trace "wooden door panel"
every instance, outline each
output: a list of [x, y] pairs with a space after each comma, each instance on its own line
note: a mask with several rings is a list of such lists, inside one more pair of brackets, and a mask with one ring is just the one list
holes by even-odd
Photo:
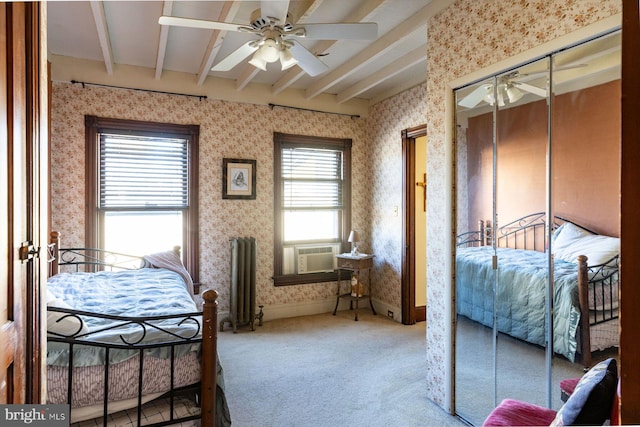
[[2, 102], [0, 116], [3, 122], [2, 131], [2, 151], [0, 159], [0, 168], [3, 172], [0, 183], [2, 189], [0, 199], [0, 227], [2, 227], [2, 254], [0, 291], [2, 292], [2, 305], [0, 315], [0, 336], [2, 344], [0, 348], [0, 403], [24, 402], [24, 349], [20, 337], [24, 336], [23, 330], [24, 322], [22, 306], [23, 293], [19, 267], [16, 276], [15, 249], [15, 235], [22, 231], [21, 216], [13, 207], [20, 203], [21, 195], [17, 193], [14, 198], [16, 180], [20, 178], [19, 173], [21, 161], [14, 161], [22, 157], [21, 128], [21, 112], [16, 110], [15, 105], [20, 99], [21, 87], [15, 88], [14, 74], [17, 68], [24, 67], [24, 60], [19, 59], [21, 55], [14, 55], [16, 49], [20, 49], [20, 40], [14, 36], [22, 30], [21, 25], [13, 20], [14, 12], [19, 13], [20, 5], [1, 3], [0, 8], [0, 26], [2, 33], [0, 37], [0, 48], [2, 85], [0, 89]]
[[40, 63], [40, 12], [41, 4], [34, 2], [1, 2], [0, 7], [0, 121], [0, 231], [0, 403], [40, 403], [41, 362], [40, 303], [40, 271], [43, 263], [39, 259], [20, 260], [20, 248], [23, 242], [33, 241], [39, 246], [41, 216], [40, 209], [41, 187], [40, 154], [46, 134], [41, 132], [41, 118]]
[[0, 403], [10, 403], [14, 401], [14, 370], [16, 326], [14, 322], [14, 295], [11, 274], [13, 265], [10, 258], [12, 242], [11, 234], [9, 228], [9, 218], [12, 214], [10, 201], [11, 189], [10, 168], [12, 153], [11, 144], [9, 140], [10, 126], [9, 90], [12, 86], [9, 79], [8, 66], [11, 50], [8, 45], [11, 39], [7, 19], [7, 5], [3, 3], [0, 7], [0, 47], [0, 81], [9, 83], [0, 87], [0, 98], [3, 102], [0, 108], [0, 118], [2, 122], [0, 138], [1, 149], [0, 154], [0, 213], [0, 254], [2, 261], [0, 265], [0, 343]]

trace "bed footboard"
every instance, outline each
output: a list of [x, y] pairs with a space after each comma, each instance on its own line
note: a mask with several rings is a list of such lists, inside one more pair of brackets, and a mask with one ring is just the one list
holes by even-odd
[[590, 368], [592, 364], [591, 341], [593, 326], [613, 320], [618, 318], [618, 265], [619, 255], [603, 264], [593, 266], [589, 266], [587, 257], [582, 255], [577, 257], [578, 263], [578, 292], [581, 318], [580, 323], [580, 344], [582, 359], [585, 369]]
[[[48, 333], [48, 360], [51, 355], [48, 373], [56, 381], [47, 381], [52, 388], [49, 394], [50, 403], [68, 403], [72, 408], [81, 406], [92, 415], [81, 414], [76, 420], [98, 418], [106, 425], [112, 412], [130, 408], [126, 411], [140, 425], [144, 403], [153, 401], [163, 411], [162, 420], [147, 426], [162, 426], [190, 420], [199, 420], [201, 426], [228, 425], [228, 411], [223, 393], [218, 389], [219, 373], [217, 352], [218, 294], [215, 290], [207, 290], [202, 294], [203, 302], [202, 311], [180, 314], [168, 314], [149, 317], [134, 317], [100, 314], [54, 305], [47, 306], [48, 314], [66, 325], [63, 330], [51, 328]], [[72, 257], [77, 250], [59, 250], [59, 233], [53, 232], [48, 250], [49, 254], [50, 275], [59, 274], [59, 266], [67, 263], [66, 254]], [[84, 326], [91, 319], [109, 319], [115, 325], [89, 329]], [[189, 412], [177, 414], [176, 408], [183, 396], [193, 403]], [[87, 348], [98, 359], [79, 367], [77, 361], [86, 355]], [[76, 388], [82, 381], [98, 388], [78, 393]], [[80, 262], [85, 270], [93, 270], [93, 264]], [[104, 269], [103, 254], [96, 257]], [[119, 405], [118, 409], [112, 408], [115, 399]]]
[[578, 289], [580, 312], [581, 317], [580, 324], [581, 354], [585, 368], [590, 366], [592, 362], [590, 337], [589, 322], [584, 320], [589, 319], [588, 288], [588, 276], [587, 257], [583, 255], [578, 257]]
[[[74, 356], [80, 347], [84, 349], [89, 347], [100, 350], [107, 361], [117, 356], [117, 351], [133, 351], [136, 355], [132, 362], [130, 358], [125, 362], [104, 364], [96, 367], [94, 371], [86, 367], [80, 368], [83, 376], [89, 371], [110, 380], [103, 381], [96, 392], [100, 401], [91, 405], [102, 405], [101, 418], [105, 419], [112, 411], [110, 407], [112, 395], [120, 396], [123, 388], [133, 390], [136, 396], [120, 397], [116, 400], [137, 399], [136, 405], [137, 417], [141, 420], [142, 406], [146, 401], [145, 395], [157, 395], [158, 391], [145, 391], [149, 387], [155, 387], [162, 382], [160, 377], [168, 378], [169, 390], [161, 390], [161, 396], [169, 402], [168, 421], [175, 422], [200, 419], [202, 426], [216, 426], [217, 352], [217, 291], [208, 290], [203, 294], [202, 337], [173, 337], [151, 344], [121, 342], [108, 344], [89, 341], [91, 333], [79, 331], [70, 336], [50, 333], [48, 340], [51, 348], [59, 351], [60, 345], [67, 346], [68, 366], [49, 366], [51, 376], [67, 382], [65, 388], [54, 393], [50, 392], [50, 399], [59, 399], [73, 406], [73, 402], [95, 396], [77, 395], [78, 380], [83, 381], [74, 367]], [[174, 318], [179, 323], [195, 323], [200, 313], [191, 313], [182, 317], [170, 316], [160, 316], [156, 318], [134, 319], [121, 319], [125, 328], [134, 325], [146, 335], [158, 320], [166, 321]], [[200, 395], [197, 402], [200, 407], [200, 415], [189, 415], [179, 418], [175, 415], [174, 404], [183, 393]], [[90, 313], [80, 311], [50, 307], [49, 311], [78, 319], [87, 317]], [[183, 355], [179, 353], [180, 347], [201, 344], [200, 362], [196, 356]], [[122, 386], [119, 375], [123, 372], [135, 372], [136, 385], [127, 380]], [[146, 353], [162, 351], [170, 354], [169, 359], [165, 362]], [[199, 368], [179, 367], [179, 363], [199, 363]], [[152, 425], [163, 425], [167, 422], [160, 422]], [[196, 380], [192, 385], [183, 384]]]
[[216, 426], [216, 408], [217, 368], [217, 320], [218, 306], [217, 299], [218, 295], [215, 290], [208, 290], [203, 293], [204, 305], [203, 303], [202, 358], [201, 385], [202, 404], [201, 409], [201, 426]]

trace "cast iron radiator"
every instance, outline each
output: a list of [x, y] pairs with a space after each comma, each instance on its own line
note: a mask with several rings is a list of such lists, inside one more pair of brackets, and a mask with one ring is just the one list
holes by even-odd
[[254, 330], [256, 289], [256, 264], [257, 248], [256, 239], [252, 237], [236, 238], [230, 239], [231, 254], [230, 277], [230, 307], [229, 316], [220, 322], [220, 331], [223, 331], [224, 323], [230, 323], [233, 328], [234, 334], [237, 330], [238, 326], [250, 325], [252, 331]]

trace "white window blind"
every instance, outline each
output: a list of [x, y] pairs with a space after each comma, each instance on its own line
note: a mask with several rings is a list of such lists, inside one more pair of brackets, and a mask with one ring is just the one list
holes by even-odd
[[100, 208], [149, 208], [187, 208], [189, 204], [189, 145], [187, 139], [149, 137], [100, 133], [99, 196]]
[[285, 210], [326, 209], [334, 210], [343, 208], [343, 170], [342, 151], [337, 150], [291, 147], [282, 147], [282, 164], [283, 206]]

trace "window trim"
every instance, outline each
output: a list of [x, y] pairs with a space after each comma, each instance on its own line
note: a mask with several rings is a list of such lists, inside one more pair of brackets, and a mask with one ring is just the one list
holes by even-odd
[[282, 207], [282, 184], [281, 180], [282, 172], [281, 162], [282, 146], [291, 144], [302, 147], [339, 149], [343, 151], [343, 169], [344, 175], [343, 198], [343, 212], [341, 236], [341, 252], [344, 252], [347, 245], [347, 241], [351, 228], [351, 155], [352, 139], [333, 138], [287, 134], [274, 132], [274, 273], [273, 278], [275, 286], [282, 286], [337, 281], [337, 271], [326, 273], [294, 274], [282, 275], [283, 239], [282, 220], [283, 216]]
[[183, 241], [181, 251], [184, 264], [195, 284], [199, 282], [199, 196], [198, 192], [199, 160], [199, 125], [185, 125], [107, 118], [85, 115], [85, 200], [87, 208], [85, 212], [85, 246], [91, 248], [98, 248], [100, 243], [101, 227], [104, 225], [100, 223], [98, 206], [99, 142], [99, 134], [103, 132], [155, 136], [181, 137], [189, 140], [189, 203], [188, 214], [183, 217]]

